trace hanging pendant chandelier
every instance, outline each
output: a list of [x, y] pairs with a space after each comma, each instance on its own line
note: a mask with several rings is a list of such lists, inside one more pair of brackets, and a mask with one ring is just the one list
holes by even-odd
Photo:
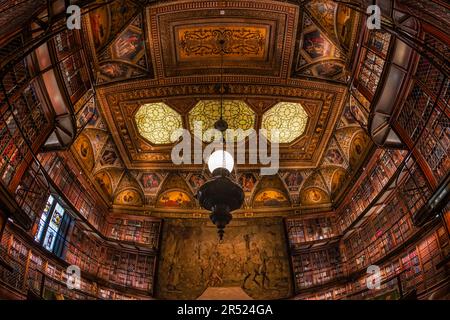
[[[201, 186], [197, 192], [197, 196], [201, 207], [211, 212], [210, 217], [211, 221], [218, 227], [219, 240], [223, 240], [224, 230], [227, 224], [232, 220], [232, 216], [231, 212], [241, 207], [244, 201], [244, 193], [241, 187], [230, 179], [234, 164], [234, 160], [231, 154], [223, 149], [212, 153], [208, 160], [208, 168], [212, 175], [212, 179]], [[216, 126], [217, 129], [217, 121]]]
[[220, 96], [220, 117], [213, 127], [222, 133], [222, 142], [221, 149], [212, 153], [208, 159], [208, 168], [212, 175], [212, 179], [201, 186], [197, 193], [197, 197], [202, 208], [211, 211], [210, 218], [212, 222], [218, 227], [219, 240], [223, 240], [224, 230], [227, 224], [232, 220], [232, 216], [231, 212], [241, 207], [244, 201], [244, 193], [241, 187], [236, 183], [231, 180], [231, 176], [234, 166], [234, 160], [232, 155], [225, 150], [225, 133], [228, 128], [228, 124], [223, 118], [223, 83], [222, 79], [223, 75], [223, 50], [224, 42], [222, 39], [220, 43], [222, 47], [221, 56], [221, 73]]

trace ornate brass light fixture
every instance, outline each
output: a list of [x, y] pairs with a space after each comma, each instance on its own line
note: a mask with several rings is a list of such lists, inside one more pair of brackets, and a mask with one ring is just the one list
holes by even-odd
[[[200, 205], [205, 209], [211, 211], [210, 218], [212, 222], [216, 225], [218, 229], [219, 239], [223, 241], [224, 229], [231, 220], [232, 216], [231, 212], [241, 207], [244, 200], [244, 193], [241, 187], [230, 179], [230, 175], [233, 169], [234, 163], [232, 155], [223, 149], [212, 153], [208, 160], [208, 166], [213, 178], [201, 186], [198, 191], [197, 195]], [[216, 122], [216, 129], [227, 122], [221, 119]]]
[[220, 43], [222, 47], [221, 56], [221, 73], [220, 96], [220, 118], [213, 127], [222, 133], [222, 149], [216, 151], [211, 154], [208, 160], [208, 168], [212, 175], [213, 179], [207, 182], [199, 188], [197, 195], [200, 205], [205, 209], [211, 211], [210, 218], [212, 222], [218, 227], [219, 240], [223, 240], [224, 230], [227, 224], [231, 221], [232, 217], [231, 212], [241, 207], [244, 200], [244, 193], [241, 187], [236, 183], [231, 180], [230, 176], [234, 166], [234, 161], [233, 157], [229, 152], [225, 151], [225, 132], [228, 128], [228, 124], [223, 118], [223, 83], [222, 79], [223, 75], [223, 50], [224, 40], [221, 40]]

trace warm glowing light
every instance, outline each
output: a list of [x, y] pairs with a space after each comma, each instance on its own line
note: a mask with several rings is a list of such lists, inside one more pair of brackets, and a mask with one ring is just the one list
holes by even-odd
[[[298, 103], [284, 102], [280, 102], [267, 111], [262, 118], [262, 128], [268, 131], [266, 136], [271, 142], [286, 143], [290, 143], [303, 134], [306, 128], [308, 117], [308, 115], [301, 105]], [[274, 130], [278, 131], [279, 137], [275, 142], [271, 139], [272, 133]]]
[[211, 154], [208, 160], [208, 168], [211, 173], [213, 173], [215, 169], [220, 168], [224, 168], [231, 173], [233, 169], [234, 165], [234, 161], [233, 157], [229, 152], [222, 150], [217, 150]]
[[[254, 128], [255, 122], [255, 113], [244, 101], [238, 100], [223, 100], [223, 119], [227, 121], [229, 129], [242, 129], [242, 132], [234, 132], [238, 135], [236, 137], [226, 134], [226, 140], [236, 139], [234, 141], [240, 141], [246, 138], [244, 131], [250, 129]], [[198, 102], [195, 106], [189, 113], [189, 122], [191, 131], [195, 133], [197, 137], [201, 139], [205, 142], [209, 142], [213, 139], [205, 135], [200, 137], [194, 130], [194, 122], [202, 122], [202, 133], [204, 134], [206, 130], [214, 128], [214, 124], [220, 117], [220, 100], [203, 100]]]
[[149, 141], [154, 144], [168, 144], [174, 142], [170, 139], [172, 133], [176, 130], [182, 128], [182, 118], [177, 112], [164, 103], [160, 102], [161, 103], [151, 103], [142, 105], [135, 115], [135, 120], [138, 131], [140, 135]]

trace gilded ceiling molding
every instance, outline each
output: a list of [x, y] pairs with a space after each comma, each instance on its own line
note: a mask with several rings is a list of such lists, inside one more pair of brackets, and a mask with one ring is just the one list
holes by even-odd
[[[247, 208], [240, 209], [233, 212], [233, 219], [250, 218], [275, 217], [280, 217], [280, 218], [300, 215], [305, 218], [317, 218], [318, 215], [323, 214], [329, 215], [334, 213], [330, 203], [322, 203], [322, 204], [303, 206], [302, 205], [293, 207], [289, 206], [279, 207], [269, 207]], [[131, 215], [161, 218], [193, 218], [209, 220], [210, 212], [199, 208], [167, 208], [151, 206], [137, 207], [118, 205], [113, 205], [111, 212], [112, 215]]]
[[[200, 61], [196, 59], [185, 59], [186, 55], [181, 50], [186, 47], [186, 32], [192, 36], [194, 30], [201, 33], [205, 36], [211, 31], [220, 37], [221, 32], [231, 32], [243, 27], [248, 31], [258, 31], [266, 37], [261, 44], [261, 48], [265, 53], [260, 58], [240, 56], [240, 60], [228, 60], [225, 54], [225, 65], [228, 69], [240, 71], [235, 73], [246, 73], [287, 78], [291, 53], [298, 13], [298, 6], [283, 2], [267, 1], [178, 1], [159, 4], [147, 7], [147, 17], [150, 22], [147, 26], [150, 37], [149, 44], [158, 79], [162, 78], [192, 74], [198, 74], [199, 69], [203, 68], [203, 73], [218, 73], [215, 69], [220, 68], [220, 59], [212, 59]], [[233, 17], [245, 21], [239, 25], [233, 24]], [[219, 14], [222, 9], [224, 14]], [[246, 16], [241, 16], [244, 11]]]
[[[149, 86], [149, 80], [131, 83], [126, 83], [106, 88], [99, 88], [97, 92], [102, 113], [111, 130], [115, 142], [125, 164], [129, 168], [145, 167], [150, 168], [176, 168], [171, 164], [170, 157], [171, 147], [153, 147], [139, 139], [132, 118], [139, 105], [150, 102], [165, 101], [170, 105], [170, 100], [194, 96], [199, 99], [216, 95], [214, 85], [201, 84], [180, 86], [157, 87]], [[334, 125], [342, 110], [344, 87], [300, 80], [297, 87], [286, 87], [262, 85], [229, 84], [229, 95], [233, 98], [242, 96], [254, 99], [268, 97], [272, 99], [276, 97], [281, 101], [297, 101], [307, 108], [313, 108], [310, 112], [313, 117], [304, 137], [300, 141], [305, 141], [302, 146], [298, 144], [284, 147], [285, 152], [281, 152], [282, 167], [291, 166], [295, 168], [316, 167], [320, 160], [325, 147], [331, 135]]]
[[[171, 145], [153, 143], [141, 137], [133, 120], [140, 106], [149, 103], [163, 103], [179, 113], [184, 129], [189, 127], [188, 114], [199, 101], [219, 99], [217, 84], [221, 79], [220, 72], [221, 40], [225, 40], [223, 81], [226, 85], [225, 99], [242, 100], [255, 112], [254, 129], [260, 129], [263, 114], [279, 102], [300, 103], [308, 115], [305, 133], [280, 147], [280, 185], [276, 188], [267, 184], [265, 196], [258, 173], [259, 165], [239, 165], [237, 177], [245, 192], [245, 207], [236, 213], [236, 217], [285, 216], [303, 214], [315, 209], [330, 210], [335, 189], [354, 173], [349, 166], [353, 133], [359, 128], [349, 117], [345, 106], [347, 99], [346, 75], [356, 43], [360, 15], [351, 10], [351, 18], [344, 6], [323, 0], [311, 1], [320, 14], [322, 6], [334, 8], [326, 21], [319, 21], [320, 15], [309, 19], [312, 9], [304, 9], [304, 4], [275, 1], [157, 1], [140, 6], [141, 19], [133, 15], [109, 41], [102, 43], [107, 34], [91, 32], [101, 17], [84, 16], [83, 31], [96, 74], [107, 71], [117, 75], [96, 86], [96, 96], [98, 121], [87, 125], [84, 132], [93, 149], [83, 148], [83, 154], [91, 152], [94, 164], [92, 169], [84, 169], [89, 179], [101, 188], [100, 194], [104, 199], [110, 197], [109, 202], [115, 212], [172, 217], [208, 218], [208, 213], [201, 211], [193, 197], [199, 185], [208, 179], [203, 165], [173, 165], [170, 157]], [[142, 56], [147, 56], [148, 75], [144, 78], [132, 72], [135, 67], [143, 69]], [[209, 38], [206, 48], [197, 44], [199, 37]], [[80, 165], [92, 162], [80, 160], [80, 149], [73, 154]], [[339, 74], [331, 73], [333, 64], [338, 64], [343, 71]], [[296, 65], [301, 57], [307, 62], [297, 69]], [[320, 70], [330, 71], [329, 76], [320, 77]], [[273, 202], [287, 206], [280, 208], [270, 207]], [[255, 197], [259, 197], [260, 207], [255, 209]], [[311, 74], [295, 74], [308, 69]], [[309, 47], [304, 47], [305, 36], [309, 42]], [[95, 49], [101, 41], [100, 51]], [[174, 174], [179, 178], [172, 182]], [[135, 182], [126, 184], [127, 179]], [[191, 200], [186, 200], [183, 193]]]

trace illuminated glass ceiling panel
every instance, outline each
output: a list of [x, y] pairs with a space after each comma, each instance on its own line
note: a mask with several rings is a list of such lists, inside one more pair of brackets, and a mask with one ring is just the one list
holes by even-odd
[[[303, 134], [306, 128], [308, 117], [307, 113], [299, 103], [285, 102], [279, 102], [263, 114], [262, 121], [262, 128], [267, 130], [267, 138], [272, 142], [285, 143], [289, 143], [293, 141]], [[272, 141], [271, 137], [275, 130], [278, 130], [279, 138]]]
[[[214, 124], [220, 117], [220, 100], [203, 100], [198, 102], [194, 108], [189, 113], [189, 123], [191, 131], [199, 138], [206, 142], [212, 141], [211, 137], [204, 136], [206, 130], [214, 128]], [[242, 129], [242, 132], [237, 132], [236, 141], [240, 141], [246, 138], [244, 131], [255, 127], [255, 113], [244, 101], [236, 100], [223, 100], [223, 118], [227, 121], [229, 129]], [[202, 134], [201, 138], [194, 130], [194, 124], [196, 121], [201, 122]], [[232, 135], [227, 135], [227, 139], [232, 139]]]
[[154, 144], [167, 144], [172, 143], [171, 139], [171, 134], [176, 130], [182, 128], [182, 120], [181, 115], [164, 103], [161, 102], [157, 103], [151, 103], [142, 105], [135, 115], [135, 120], [138, 131], [140, 135], [149, 141]]

